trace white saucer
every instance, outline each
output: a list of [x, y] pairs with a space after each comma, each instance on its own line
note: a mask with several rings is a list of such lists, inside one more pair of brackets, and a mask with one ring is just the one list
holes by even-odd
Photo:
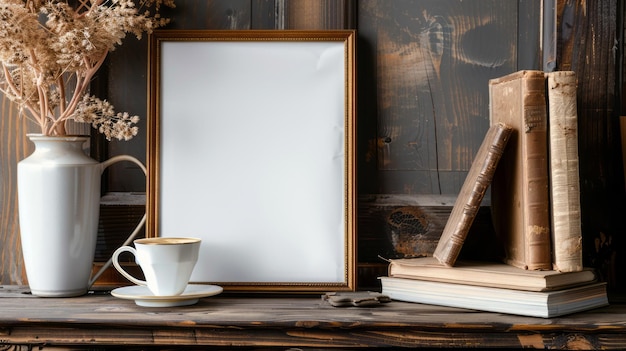
[[219, 294], [223, 291], [222, 287], [214, 285], [189, 284], [181, 295], [169, 296], [156, 296], [145, 286], [130, 286], [118, 288], [111, 291], [111, 295], [123, 299], [127, 299], [134, 300], [137, 305], [147, 307], [162, 307], [185, 306], [197, 303], [200, 298], [211, 296]]

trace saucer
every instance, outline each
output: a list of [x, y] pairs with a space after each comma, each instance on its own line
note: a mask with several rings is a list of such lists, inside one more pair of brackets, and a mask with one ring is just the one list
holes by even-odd
[[179, 295], [167, 296], [156, 296], [145, 286], [130, 286], [118, 288], [111, 291], [111, 295], [123, 299], [134, 300], [137, 305], [147, 307], [168, 307], [194, 305], [201, 298], [219, 294], [223, 291], [222, 287], [214, 285], [189, 284], [185, 289], [183, 293]]

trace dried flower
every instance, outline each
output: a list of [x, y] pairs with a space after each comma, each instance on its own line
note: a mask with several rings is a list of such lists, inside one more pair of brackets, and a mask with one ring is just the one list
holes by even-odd
[[159, 17], [160, 6], [175, 7], [173, 0], [0, 0], [0, 91], [20, 106], [20, 110], [39, 125], [43, 135], [64, 135], [66, 122], [71, 120], [88, 123], [105, 135], [109, 141], [113, 138], [128, 140], [137, 134], [138, 117], [116, 112], [111, 104], [87, 93], [90, 81], [111, 51], [130, 33], [140, 39], [143, 33], [149, 33], [154, 29], [167, 24], [169, 20]]

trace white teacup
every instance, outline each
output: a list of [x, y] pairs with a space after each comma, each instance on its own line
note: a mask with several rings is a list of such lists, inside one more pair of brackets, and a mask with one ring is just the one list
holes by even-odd
[[[134, 240], [135, 248], [128, 246], [122, 246], [113, 253], [112, 260], [114, 266], [121, 274], [135, 284], [146, 286], [155, 296], [168, 296], [181, 295], [188, 284], [191, 274], [197, 261], [201, 240], [197, 238], [156, 237], [154, 238], [145, 238]], [[135, 255], [135, 259], [144, 273], [145, 281], [135, 278], [123, 269], [119, 263], [119, 255], [127, 251]]]

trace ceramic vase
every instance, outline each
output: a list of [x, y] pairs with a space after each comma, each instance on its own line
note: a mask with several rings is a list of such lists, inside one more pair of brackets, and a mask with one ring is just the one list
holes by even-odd
[[135, 157], [124, 155], [114, 157], [104, 162], [100, 163], [86, 155], [83, 150], [83, 145], [90, 140], [88, 136], [47, 136], [28, 134], [29, 139], [36, 145], [32, 154], [18, 163], [17, 171], [20, 235], [25, 267], [29, 286], [33, 295], [44, 297], [71, 297], [85, 294], [91, 284], [90, 279], [95, 251], [99, 216], [101, 175], [105, 168], [118, 161], [131, 161], [146, 169]]

